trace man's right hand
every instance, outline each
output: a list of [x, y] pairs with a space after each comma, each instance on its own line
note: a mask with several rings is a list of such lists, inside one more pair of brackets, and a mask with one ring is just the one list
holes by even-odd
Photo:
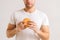
[[24, 24], [22, 21], [18, 23], [16, 28], [17, 28], [18, 33], [19, 32], [24, 29], [25, 29]]

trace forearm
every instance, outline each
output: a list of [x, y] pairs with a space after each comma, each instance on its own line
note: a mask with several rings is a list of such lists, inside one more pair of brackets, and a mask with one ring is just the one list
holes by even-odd
[[41, 31], [35, 31], [39, 36], [42, 40], [49, 40], [49, 33], [45, 33]]
[[12, 29], [14, 30], [7, 30], [7, 36], [8, 38], [13, 37], [16, 33], [16, 28]]

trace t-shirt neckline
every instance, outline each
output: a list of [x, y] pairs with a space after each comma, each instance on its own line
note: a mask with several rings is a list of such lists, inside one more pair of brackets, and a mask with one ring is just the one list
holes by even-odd
[[29, 15], [30, 14], [36, 14], [34, 13], [38, 10], [36, 9], [32, 12], [31, 13], [27, 12], [26, 12], [23, 8], [23, 11], [24, 13]]

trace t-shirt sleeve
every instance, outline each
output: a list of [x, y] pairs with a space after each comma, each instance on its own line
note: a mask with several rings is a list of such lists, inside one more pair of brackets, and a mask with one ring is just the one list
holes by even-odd
[[49, 21], [47, 15], [45, 13], [43, 20], [42, 25], [49, 25]]
[[13, 12], [10, 17], [9, 22], [10, 24], [14, 24], [15, 26], [16, 22], [15, 15]]

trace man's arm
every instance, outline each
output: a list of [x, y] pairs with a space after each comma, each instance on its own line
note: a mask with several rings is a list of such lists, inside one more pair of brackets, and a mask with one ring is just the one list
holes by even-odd
[[17, 28], [16, 25], [12, 24], [9, 23], [8, 25], [7, 32], [7, 36], [8, 38], [13, 37], [16, 33], [21, 31], [21, 30], [25, 29], [24, 26], [23, 22], [19, 22], [17, 25]]
[[36, 31], [36, 32], [40, 37], [42, 40], [49, 40], [49, 36], [50, 32], [49, 34], [49, 29], [47, 25], [42, 25], [40, 29], [40, 31]]
[[9, 23], [8, 26], [6, 33], [8, 38], [13, 37], [16, 33], [16, 25], [12, 24]]
[[31, 21], [30, 23], [29, 21], [29, 28], [31, 29], [36, 33], [37, 33], [42, 40], [49, 40], [49, 36], [50, 32], [49, 34], [49, 29], [48, 25], [42, 25], [39, 31], [36, 24], [37, 23], [35, 23]]

